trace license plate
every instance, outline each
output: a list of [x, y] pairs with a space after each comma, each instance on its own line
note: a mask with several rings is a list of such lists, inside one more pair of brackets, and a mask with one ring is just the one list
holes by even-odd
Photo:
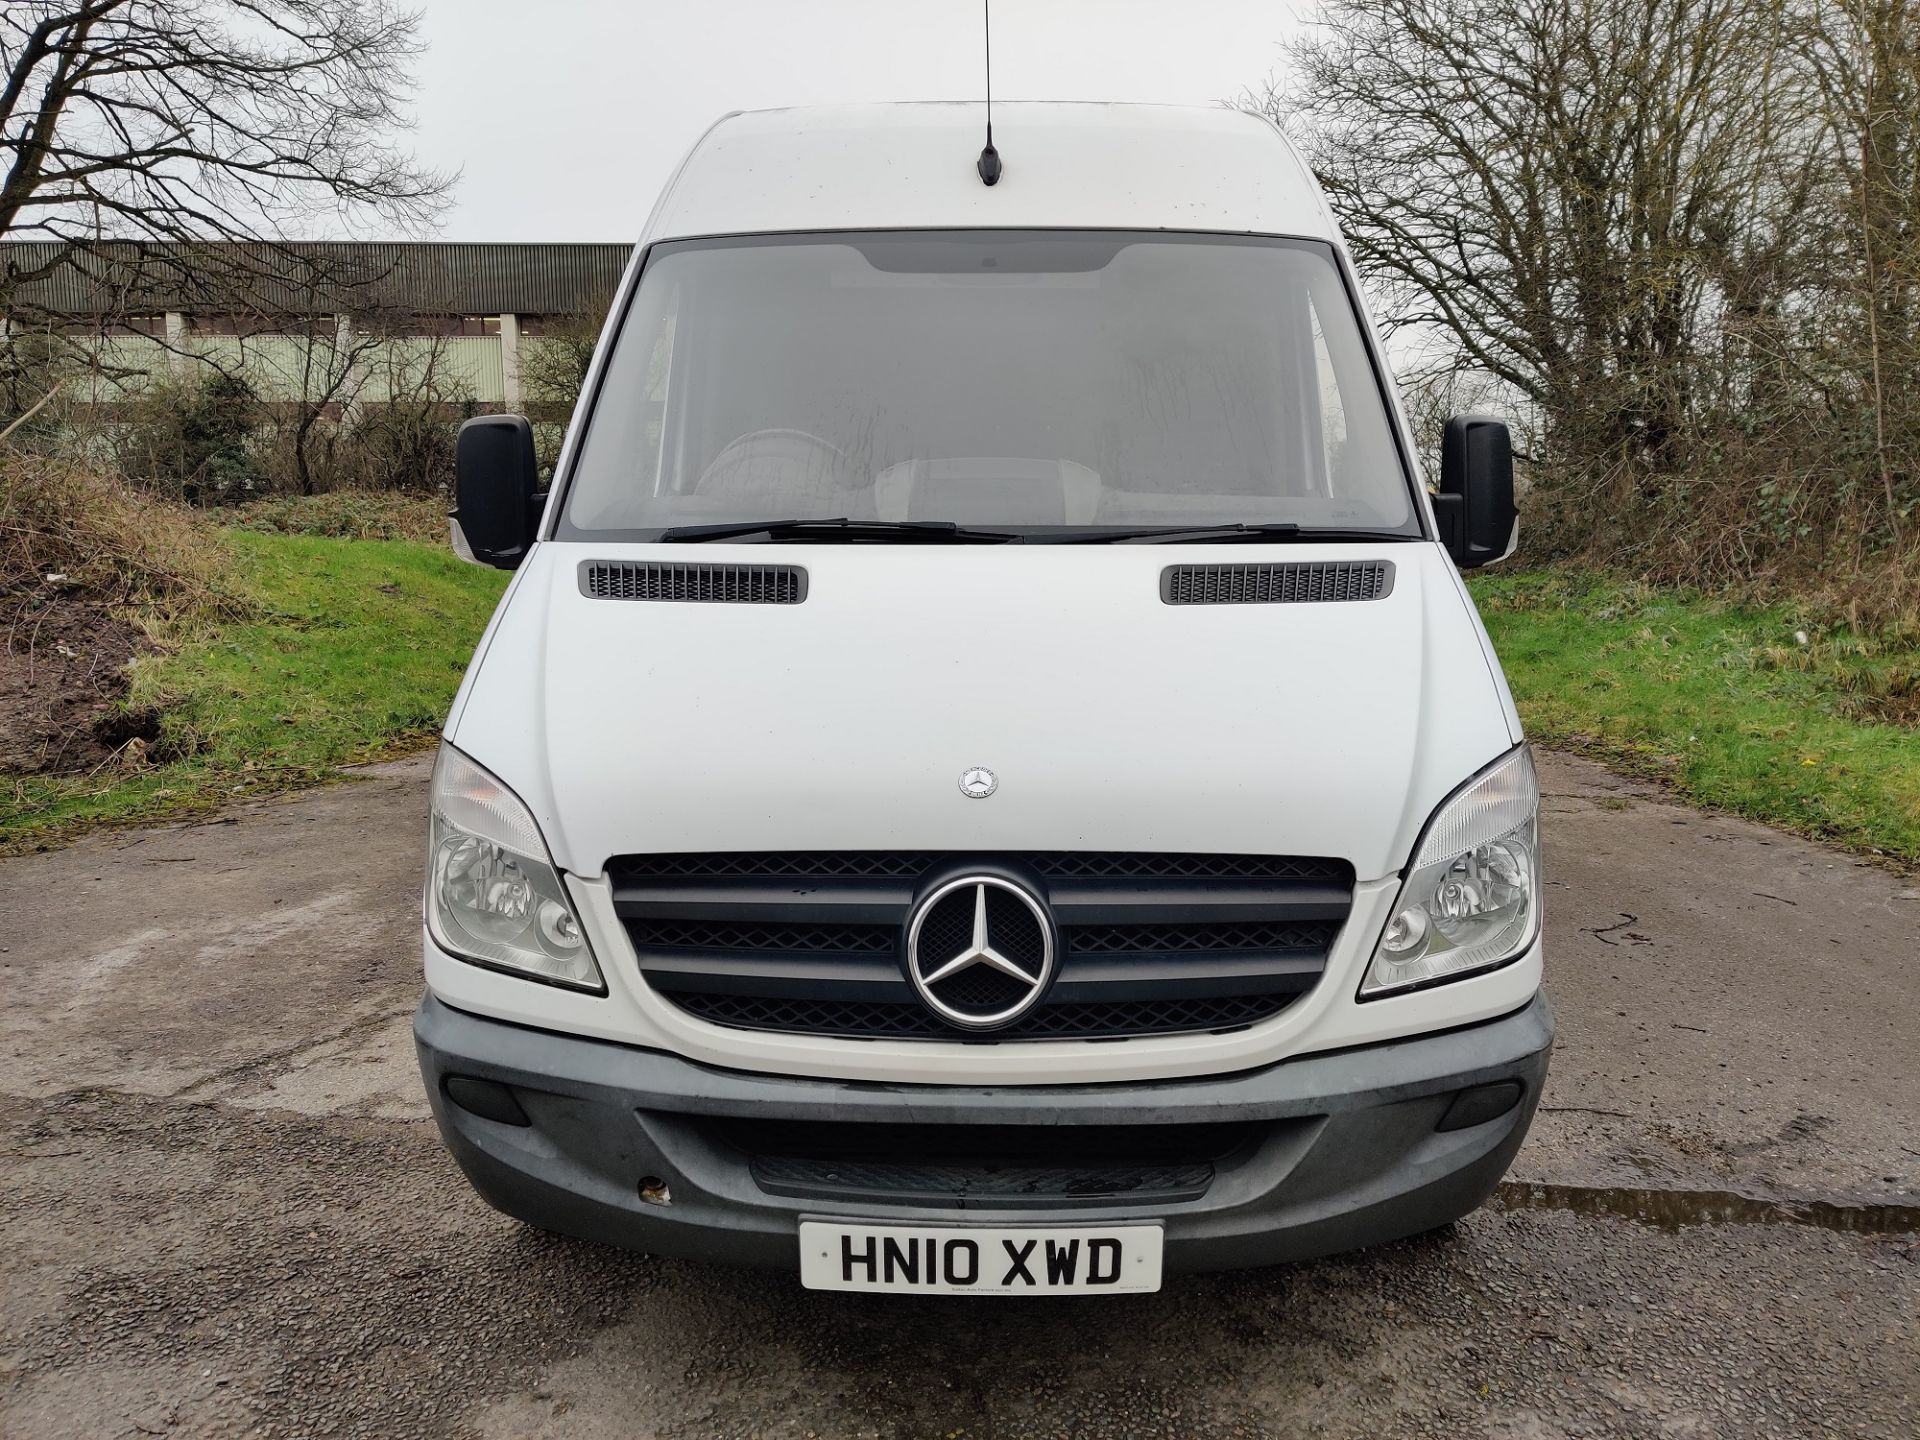
[[926, 1227], [803, 1220], [799, 1226], [802, 1285], [811, 1289], [898, 1293], [961, 1294], [1104, 1294], [1153, 1292], [1161, 1287], [1163, 1230], [1158, 1225], [1098, 1227]]

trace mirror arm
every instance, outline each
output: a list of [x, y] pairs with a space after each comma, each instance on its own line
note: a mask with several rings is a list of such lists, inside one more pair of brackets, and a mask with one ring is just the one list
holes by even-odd
[[1458, 494], [1436, 493], [1429, 496], [1436, 524], [1437, 536], [1444, 549], [1458, 562], [1465, 551], [1465, 501], [1463, 496]]

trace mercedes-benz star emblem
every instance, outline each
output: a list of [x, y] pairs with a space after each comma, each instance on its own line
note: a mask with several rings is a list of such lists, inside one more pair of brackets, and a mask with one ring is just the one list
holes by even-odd
[[959, 781], [959, 787], [962, 793], [969, 798], [983, 799], [992, 795], [997, 788], [997, 778], [992, 770], [984, 767], [974, 766], [963, 771]]
[[995, 1029], [1016, 1021], [1041, 999], [1052, 979], [1055, 957], [1053, 930], [1047, 910], [1036, 895], [1012, 880], [992, 875], [967, 875], [943, 883], [918, 902], [909, 924], [906, 949], [908, 976], [925, 1004], [936, 1014], [956, 1026], [974, 1030]]

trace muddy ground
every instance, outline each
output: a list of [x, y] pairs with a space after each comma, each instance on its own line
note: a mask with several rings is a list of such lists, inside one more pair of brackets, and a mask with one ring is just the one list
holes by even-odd
[[27, 599], [0, 595], [0, 783], [7, 775], [84, 773], [120, 761], [130, 740], [147, 746], [157, 733], [153, 717], [128, 715], [120, 703], [128, 691], [128, 662], [153, 648], [143, 633], [105, 604], [55, 591]]
[[1920, 1420], [1920, 885], [1762, 828], [1682, 809], [1581, 763], [1547, 757], [1550, 975], [1560, 1032], [1547, 1101], [1503, 1200], [1449, 1233], [1322, 1264], [1172, 1281], [1161, 1296], [1043, 1302], [948, 1302], [808, 1294], [789, 1276], [652, 1260], [527, 1232], [472, 1198], [438, 1145], [414, 1073], [406, 1020], [418, 993], [416, 915], [425, 761], [379, 768], [358, 782], [198, 824], [106, 837], [0, 866], [0, 1436], [930, 1436], [1865, 1436], [1912, 1440]]

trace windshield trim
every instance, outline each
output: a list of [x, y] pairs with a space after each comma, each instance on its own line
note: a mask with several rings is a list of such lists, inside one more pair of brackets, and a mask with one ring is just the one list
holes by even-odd
[[[1053, 544], [1194, 544], [1227, 543], [1288, 545], [1332, 544], [1415, 543], [1425, 538], [1410, 531], [1380, 527], [1300, 526], [1287, 521], [1269, 524], [1230, 522], [1217, 525], [1159, 526], [1006, 525], [982, 529], [939, 520], [857, 520], [842, 518], [796, 518], [592, 532], [593, 543], [617, 544], [638, 543], [685, 544], [724, 543], [765, 544], [971, 544], [994, 543]], [[581, 531], [582, 544], [590, 538]]]
[[664, 237], [645, 244], [616, 299], [617, 316], [604, 325], [593, 359], [589, 385], [575, 404], [541, 520], [539, 539], [603, 544], [656, 542], [667, 526], [620, 530], [572, 528], [567, 517], [584, 442], [601, 400], [611, 353], [626, 328], [634, 302], [651, 268], [661, 256], [689, 250], [835, 242], [848, 236], [1037, 234], [1112, 235], [1129, 239], [1255, 245], [1311, 250], [1333, 261], [1383, 409], [1411, 516], [1405, 529], [1381, 528], [1382, 540], [1438, 540], [1427, 496], [1422, 485], [1382, 347], [1360, 299], [1357, 276], [1343, 247], [1317, 237], [1256, 232], [1063, 226], [907, 227], [871, 227]]

